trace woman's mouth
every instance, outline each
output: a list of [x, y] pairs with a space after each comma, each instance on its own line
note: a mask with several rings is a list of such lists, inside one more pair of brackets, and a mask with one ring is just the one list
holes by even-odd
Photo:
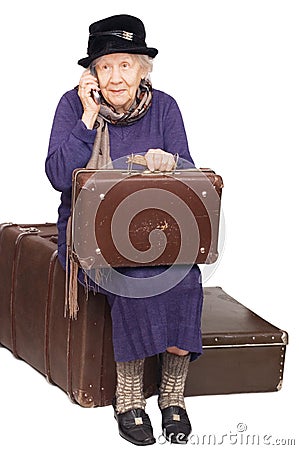
[[125, 89], [119, 89], [117, 90], [110, 90], [111, 93], [115, 95], [119, 95], [125, 92]]

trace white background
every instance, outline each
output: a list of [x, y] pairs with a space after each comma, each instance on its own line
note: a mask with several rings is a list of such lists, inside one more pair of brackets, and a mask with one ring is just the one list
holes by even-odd
[[[53, 190], [44, 173], [44, 164], [53, 116], [58, 100], [64, 92], [77, 84], [82, 70], [76, 61], [86, 54], [89, 23], [113, 14], [127, 13], [139, 16], [144, 21], [147, 31], [147, 44], [159, 48], [152, 76], [153, 86], [175, 96], [182, 111], [192, 153], [198, 167], [211, 167], [224, 178], [223, 209], [225, 220], [225, 249], [216, 272], [205, 282], [206, 286], [218, 286], [275, 325], [289, 332], [290, 340], [286, 356], [284, 384], [280, 392], [272, 393], [194, 397], [185, 400], [195, 434], [215, 433], [219, 436], [236, 432], [237, 423], [246, 423], [248, 434], [272, 435], [276, 438], [295, 438], [299, 439], [292, 406], [298, 405], [298, 227], [297, 177], [299, 78], [298, 53], [299, 31], [299, 9], [297, 1], [258, 0], [160, 1], [52, 1], [17, 0], [7, 3], [0, 17], [1, 49], [1, 131], [0, 222], [37, 223], [56, 221], [60, 194]], [[0, 348], [0, 439], [4, 449], [9, 449], [98, 448], [104, 443], [108, 449], [113, 444], [133, 448], [119, 437], [111, 407], [87, 409], [74, 405], [60, 389], [48, 384], [42, 376], [25, 363], [15, 359], [8, 350]], [[151, 416], [156, 437], [160, 434], [160, 418], [155, 397], [148, 400], [148, 411]], [[237, 447], [231, 444], [220, 448]]]

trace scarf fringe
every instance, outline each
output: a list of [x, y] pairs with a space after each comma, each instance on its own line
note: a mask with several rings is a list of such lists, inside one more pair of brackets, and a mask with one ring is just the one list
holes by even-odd
[[70, 319], [77, 319], [77, 314], [79, 309], [78, 300], [78, 273], [79, 267], [77, 262], [71, 257], [67, 266], [66, 275], [65, 296], [65, 300], [64, 317], [67, 317], [67, 312]]
[[70, 273], [69, 294], [69, 312], [70, 318], [77, 319], [77, 314], [79, 309], [78, 302], [78, 282], [77, 278], [78, 276], [78, 263], [71, 259], [70, 264]]
[[77, 314], [79, 309], [78, 300], [78, 274], [79, 266], [72, 253], [70, 248], [70, 244], [71, 216], [68, 221], [67, 228], [67, 248], [66, 255], [65, 288], [65, 296], [64, 315], [66, 318], [68, 313], [70, 319], [77, 319]]

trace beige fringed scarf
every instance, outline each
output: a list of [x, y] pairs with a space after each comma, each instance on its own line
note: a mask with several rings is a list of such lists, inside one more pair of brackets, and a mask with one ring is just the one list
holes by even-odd
[[[147, 80], [141, 80], [136, 96], [135, 102], [126, 113], [117, 113], [113, 107], [107, 103], [102, 96], [100, 100], [101, 107], [95, 125], [97, 132], [93, 147], [92, 154], [86, 168], [91, 169], [102, 169], [111, 166], [109, 136], [108, 123], [120, 126], [126, 126], [132, 124], [142, 118], [146, 113], [151, 105], [152, 95], [152, 88], [151, 83]], [[71, 231], [71, 216], [68, 221], [67, 232], [67, 245], [66, 268], [65, 308], [65, 318], [68, 310], [69, 318], [77, 319], [77, 313], [79, 308], [78, 303], [78, 281], [77, 281], [79, 266], [79, 262], [73, 249]], [[87, 276], [85, 272], [86, 289], [86, 293], [88, 297]]]

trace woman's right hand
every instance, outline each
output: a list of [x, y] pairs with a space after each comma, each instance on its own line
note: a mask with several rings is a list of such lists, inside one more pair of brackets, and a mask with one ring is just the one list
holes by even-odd
[[89, 69], [86, 69], [83, 73], [80, 79], [79, 84], [78, 94], [80, 98], [84, 111], [82, 116], [82, 120], [85, 124], [88, 129], [93, 129], [94, 124], [100, 109], [100, 105], [97, 104], [93, 98], [92, 94], [92, 90], [99, 91], [99, 87], [98, 82], [96, 77], [92, 75]]

